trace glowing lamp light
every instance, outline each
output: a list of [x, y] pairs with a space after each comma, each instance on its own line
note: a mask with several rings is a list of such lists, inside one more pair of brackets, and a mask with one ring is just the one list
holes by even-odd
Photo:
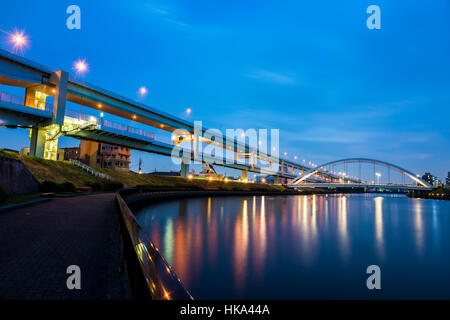
[[24, 31], [19, 31], [17, 30], [13, 33], [9, 34], [10, 38], [10, 42], [11, 42], [16, 55], [20, 52], [23, 56], [23, 49], [28, 46], [29, 43], [28, 38], [25, 34]]
[[213, 179], [211, 176], [207, 179], [210, 181], [214, 180]]
[[230, 180], [226, 177], [224, 180], [226, 183]]
[[102, 104], [98, 103], [100, 104], [97, 104], [98, 109], [99, 108], [102, 108]]
[[133, 115], [132, 118], [135, 119], [138, 117], [135, 115]]
[[189, 115], [190, 114], [192, 110], [189, 108], [186, 110], [186, 113]]
[[145, 97], [148, 92], [147, 88], [145, 86], [141, 86], [139, 89], [139, 94], [141, 98]]
[[80, 59], [76, 61], [75, 60], [73, 67], [73, 68], [75, 71], [77, 76], [83, 76], [87, 71], [88, 73], [89, 68], [88, 63], [87, 65], [86, 59]]
[[56, 93], [56, 89], [52, 89], [52, 93], [55, 94]]
[[191, 174], [189, 174], [188, 177], [188, 179], [193, 179], [193, 175]]

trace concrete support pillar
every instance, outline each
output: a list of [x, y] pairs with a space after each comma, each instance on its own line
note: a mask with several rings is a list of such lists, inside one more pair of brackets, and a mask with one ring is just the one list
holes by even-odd
[[279, 183], [279, 178], [276, 174], [274, 177], [274, 184], [279, 184], [280, 182]]
[[[97, 142], [93, 141], [85, 140], [81, 140], [80, 143], [80, 161], [91, 167], [97, 167], [99, 163], [98, 163], [97, 159], [100, 160], [99, 158], [101, 151], [101, 144]], [[114, 159], [109, 160], [114, 162]]]
[[248, 171], [246, 170], [242, 170], [242, 181], [246, 181], [244, 180], [248, 179]]
[[44, 158], [45, 145], [46, 139], [45, 134], [45, 130], [42, 128], [35, 127], [30, 130], [30, 155], [42, 158]]
[[63, 125], [64, 123], [65, 108], [66, 102], [67, 87], [68, 79], [68, 73], [60, 70], [61, 71], [56, 71], [51, 75], [50, 80], [51, 82], [55, 82], [55, 90], [56, 88], [53, 110], [53, 124]]
[[184, 178], [187, 178], [189, 171], [189, 164], [187, 163], [182, 162], [181, 165], [180, 176]]

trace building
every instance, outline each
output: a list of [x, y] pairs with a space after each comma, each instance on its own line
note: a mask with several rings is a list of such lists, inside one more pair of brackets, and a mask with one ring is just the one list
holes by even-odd
[[201, 177], [211, 178], [215, 180], [222, 180], [223, 178], [224, 177], [220, 174], [217, 174], [217, 173], [212, 165], [208, 163], [203, 163], [202, 166], [202, 170], [199, 175]]
[[131, 161], [131, 152], [129, 148], [113, 145], [105, 144], [101, 144], [101, 156], [97, 158], [97, 167], [100, 159], [100, 167], [104, 168], [108, 168], [116, 170], [129, 170], [129, 165]]
[[431, 185], [433, 184], [434, 176], [430, 173], [425, 173], [422, 177], [422, 179]]
[[89, 166], [94, 167], [108, 168], [116, 170], [124, 170], [128, 171], [131, 160], [131, 152], [129, 148], [114, 145], [104, 144], [92, 141], [81, 140], [80, 145], [79, 160]]
[[180, 176], [180, 172], [178, 171], [156, 171], [156, 168], [154, 172], [147, 173], [150, 175], [154, 175], [169, 176], [173, 176], [178, 177]]
[[422, 177], [423, 181], [424, 180], [431, 185], [436, 188], [437, 188], [443, 185], [443, 183], [435, 176], [430, 173], [425, 173]]
[[25, 155], [29, 155], [30, 153], [30, 149], [29, 147], [25, 147], [20, 150], [20, 154]]
[[80, 158], [80, 148], [78, 147], [70, 147], [66, 148], [58, 148], [57, 155], [57, 160], [63, 161], [74, 160], [79, 160]]
[[449, 187], [450, 187], [450, 172], [448, 172], [448, 176], [446, 178], [446, 186]]

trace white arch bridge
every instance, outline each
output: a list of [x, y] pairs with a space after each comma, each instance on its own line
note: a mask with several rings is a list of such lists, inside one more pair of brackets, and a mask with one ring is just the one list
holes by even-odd
[[[414, 190], [431, 190], [433, 186], [409, 171], [396, 165], [380, 160], [364, 158], [347, 158], [326, 163], [319, 166], [316, 169], [299, 176], [289, 183], [288, 187], [299, 189], [307, 187], [312, 188], [344, 188], [355, 187], [375, 189], [391, 189]], [[387, 172], [382, 174], [376, 169], [383, 166]], [[354, 175], [349, 174], [348, 168], [359, 171]], [[340, 166], [345, 167], [340, 171], [333, 171]]]

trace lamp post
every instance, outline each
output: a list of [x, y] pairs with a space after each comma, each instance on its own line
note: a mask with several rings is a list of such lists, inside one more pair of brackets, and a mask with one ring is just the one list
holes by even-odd
[[380, 180], [381, 174], [377, 172], [376, 174], [375, 174], [377, 179], [375, 180], [377, 180], [377, 184], [381, 183], [380, 182]]

